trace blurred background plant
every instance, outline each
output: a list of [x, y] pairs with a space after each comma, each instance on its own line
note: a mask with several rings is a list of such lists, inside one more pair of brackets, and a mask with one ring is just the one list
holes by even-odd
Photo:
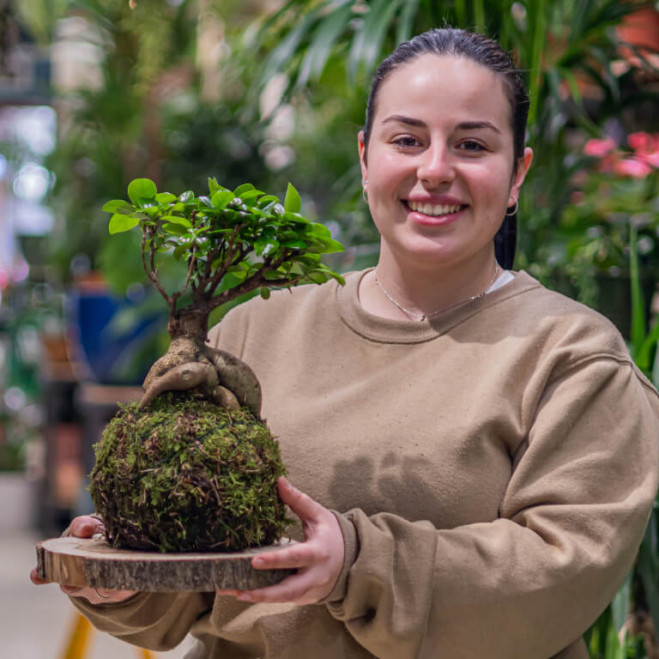
[[[655, 2], [638, 0], [271, 0], [0, 0], [0, 207], [0, 313], [5, 375], [11, 354], [20, 356], [18, 329], [25, 321], [43, 338], [34, 357], [35, 394], [9, 374], [0, 379], [1, 445], [19, 410], [38, 398], [61, 356], [71, 362], [73, 383], [136, 384], [155, 354], [165, 351], [164, 310], [144, 278], [133, 234], [107, 241], [107, 219], [100, 209], [105, 200], [125, 197], [127, 183], [135, 177], [148, 176], [163, 190], [201, 189], [210, 175], [230, 189], [247, 180], [281, 195], [290, 179], [302, 194], [305, 214], [323, 221], [348, 249], [327, 262], [339, 271], [369, 266], [377, 259], [378, 239], [362, 199], [355, 137], [363, 121], [369, 78], [378, 62], [400, 41], [429, 28], [447, 24], [488, 32], [512, 52], [526, 74], [531, 96], [528, 139], [536, 155], [520, 201], [517, 265], [546, 283], [601, 310], [619, 326], [643, 370], [652, 375], [657, 343], [655, 290], [659, 275], [657, 160], [659, 65], [659, 13]], [[590, 634], [592, 657], [643, 657], [641, 637], [625, 619], [630, 610], [659, 624], [655, 591], [638, 569]], [[656, 515], [641, 556], [651, 555], [657, 584]], [[620, 630], [631, 632], [621, 645]], [[14, 360], [11, 374], [24, 367]]]

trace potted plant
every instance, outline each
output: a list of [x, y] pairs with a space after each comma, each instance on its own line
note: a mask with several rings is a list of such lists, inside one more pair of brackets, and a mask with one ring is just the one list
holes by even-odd
[[[144, 396], [140, 402], [124, 406], [108, 425], [96, 449], [97, 461], [91, 476], [90, 495], [104, 521], [107, 541], [114, 547], [168, 551], [236, 551], [277, 541], [286, 525], [285, 511], [276, 491], [276, 480], [284, 471], [277, 444], [260, 415], [260, 386], [251, 368], [234, 356], [206, 345], [209, 320], [212, 311], [258, 292], [267, 299], [272, 289], [343, 278], [321, 262], [321, 255], [343, 249], [324, 226], [310, 221], [300, 214], [301, 199], [290, 183], [284, 201], [247, 183], [231, 191], [210, 178], [208, 195], [160, 193], [150, 179], [133, 180], [127, 188], [130, 201], [112, 200], [102, 208], [112, 214], [108, 229], [114, 234], [140, 228], [142, 261], [147, 276], [168, 304], [171, 342], [168, 352], [154, 363], [144, 382]], [[159, 278], [159, 263], [172, 258], [183, 265], [185, 281], [175, 290], [169, 290]]]

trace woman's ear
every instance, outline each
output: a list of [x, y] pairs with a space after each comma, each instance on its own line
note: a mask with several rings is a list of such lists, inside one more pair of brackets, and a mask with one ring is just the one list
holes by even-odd
[[533, 159], [533, 151], [530, 147], [526, 147], [523, 156], [517, 161], [517, 169], [512, 182], [508, 206], [513, 206], [515, 202], [519, 197], [521, 188]]
[[367, 180], [366, 149], [366, 146], [364, 140], [364, 133], [361, 129], [358, 134], [358, 148], [361, 168], [362, 176], [362, 180]]

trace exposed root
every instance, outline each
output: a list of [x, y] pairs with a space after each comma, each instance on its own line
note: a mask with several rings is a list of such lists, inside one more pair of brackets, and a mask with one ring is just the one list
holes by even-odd
[[247, 406], [256, 417], [260, 419], [261, 399], [261, 388], [254, 372], [242, 361], [229, 353], [209, 347], [197, 340], [183, 337], [173, 340], [166, 354], [154, 363], [143, 383], [145, 393], [140, 402], [140, 409], [147, 407], [159, 395], [167, 391], [196, 390], [206, 398], [228, 409], [237, 409], [241, 406]]
[[227, 352], [217, 349], [206, 347], [206, 356], [214, 365], [219, 375], [220, 384], [231, 391], [237, 398], [241, 404], [249, 407], [256, 416], [260, 418], [260, 411], [262, 399], [261, 388], [257, 378], [253, 371], [246, 363]]
[[151, 403], [158, 395], [167, 391], [180, 390], [186, 390], [198, 387], [206, 389], [209, 396], [213, 395], [218, 384], [218, 372], [212, 365], [199, 362], [188, 362], [173, 367], [160, 376], [153, 378], [150, 385], [140, 401], [139, 408], [143, 409]]

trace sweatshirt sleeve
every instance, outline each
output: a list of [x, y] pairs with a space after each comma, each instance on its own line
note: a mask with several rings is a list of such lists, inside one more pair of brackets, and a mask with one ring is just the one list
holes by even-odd
[[659, 465], [659, 399], [655, 390], [640, 376], [630, 362], [600, 357], [583, 361], [555, 378], [544, 390], [526, 438], [513, 457], [512, 474], [495, 521], [437, 530], [428, 522], [410, 522], [390, 514], [365, 515], [360, 509], [344, 514], [342, 523], [355, 529], [344, 534], [354, 561], [343, 573], [326, 607], [369, 652], [383, 659], [442, 655], [458, 658], [522, 659], [550, 657], [577, 640], [609, 602], [631, 568], [657, 492]]
[[93, 605], [83, 598], [70, 598], [72, 602], [90, 621], [99, 630], [110, 634], [124, 641], [146, 649], [158, 651], [170, 650], [182, 642], [198, 618], [211, 609], [215, 597], [212, 593], [183, 592], [179, 593], [139, 593], [123, 602], [97, 605]]

